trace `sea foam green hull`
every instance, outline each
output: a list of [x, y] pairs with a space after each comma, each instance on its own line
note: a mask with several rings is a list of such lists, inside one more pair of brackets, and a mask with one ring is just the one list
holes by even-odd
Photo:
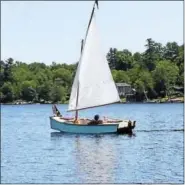
[[62, 120], [61, 121], [57, 119], [54, 117], [50, 117], [50, 123], [51, 129], [57, 130], [62, 132], [73, 133], [90, 134], [94, 134], [111, 133], [117, 133], [118, 127], [119, 124], [103, 124], [95, 125], [79, 124], [75, 124]]

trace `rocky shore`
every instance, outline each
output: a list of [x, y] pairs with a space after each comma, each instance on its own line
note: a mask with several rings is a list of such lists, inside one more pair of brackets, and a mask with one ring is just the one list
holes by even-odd
[[[138, 102], [131, 101], [133, 102], [126, 101], [126, 99], [124, 98], [121, 103], [127, 104], [128, 103], [184, 103], [184, 97], [178, 97], [169, 99], [165, 98], [151, 100]], [[34, 104], [53, 104], [53, 102], [49, 101], [33, 102], [32, 101], [28, 102], [21, 100], [17, 100], [17, 101], [6, 103], [2, 103], [0, 104], [9, 105], [19, 105]], [[58, 102], [55, 104], [68, 104], [68, 102]]]
[[175, 97], [171, 98], [160, 98], [151, 100], [147, 100], [139, 102], [132, 102], [134, 101], [130, 102], [126, 101], [126, 99], [124, 98], [121, 103], [184, 103], [184, 97]]

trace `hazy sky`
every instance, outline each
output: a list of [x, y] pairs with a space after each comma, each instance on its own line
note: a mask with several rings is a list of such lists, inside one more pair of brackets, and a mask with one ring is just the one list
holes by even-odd
[[[17, 1], [13, 2], [9, 1], [1, 1], [1, 57], [3, 60], [11, 57], [17, 60], [30, 63], [35, 61], [49, 64], [53, 61], [64, 63], [73, 63], [79, 60], [80, 52], [80, 43], [82, 38], [84, 38], [92, 7], [94, 1]], [[101, 40], [105, 54], [105, 56], [111, 46], [121, 50], [124, 49], [128, 49], [133, 52], [139, 51], [140, 52], [144, 51], [144, 46], [147, 38], [151, 38], [157, 42], [164, 44], [169, 41], [175, 41], [179, 44], [183, 44], [183, 1], [103, 1], [99, 1], [99, 9], [96, 15], [97, 25], [101, 36]]]

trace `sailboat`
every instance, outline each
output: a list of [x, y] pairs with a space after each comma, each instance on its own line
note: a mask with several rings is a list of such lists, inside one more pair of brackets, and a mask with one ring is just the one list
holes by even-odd
[[106, 58], [102, 52], [99, 41], [99, 36], [97, 30], [95, 16], [95, 10], [98, 9], [98, 4], [97, 0], [96, 0], [93, 6], [89, 22], [84, 41], [82, 39], [81, 49], [81, 53], [80, 58], [76, 72], [72, 87], [68, 108], [68, 111], [75, 111], [75, 119], [65, 119], [59, 115], [55, 115], [50, 117], [50, 124], [52, 129], [57, 130], [62, 132], [91, 134], [114, 133], [126, 132], [130, 133], [135, 126], [135, 121], [125, 120], [112, 119], [108, 119], [104, 120], [102, 124], [89, 124], [89, 119], [83, 119], [78, 117], [78, 111], [85, 109], [89, 109], [95, 107], [103, 106], [115, 103], [120, 102], [120, 98], [108, 64]]

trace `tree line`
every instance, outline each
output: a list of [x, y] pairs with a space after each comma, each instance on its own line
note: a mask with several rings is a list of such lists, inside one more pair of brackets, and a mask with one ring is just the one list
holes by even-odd
[[[156, 42], [150, 38], [146, 40], [145, 51], [141, 53], [140, 52], [132, 53], [128, 49], [118, 50], [115, 48], [111, 48], [107, 54], [107, 60], [111, 69], [114, 80], [116, 83], [123, 82], [130, 84], [136, 91], [135, 97], [137, 101], [141, 101], [145, 99], [146, 95], [150, 99], [168, 97], [175, 94], [177, 96], [183, 96], [183, 91], [177, 91], [178, 87], [184, 87], [184, 45], [179, 45], [175, 42], [168, 42], [164, 46], [160, 43]], [[64, 103], [68, 102], [70, 95], [71, 88], [77, 67], [78, 61], [74, 64], [68, 64], [64, 63], [62, 64], [54, 62], [50, 65], [47, 65], [43, 63], [34, 62], [29, 64], [19, 61], [15, 61], [11, 58], [0, 62], [1, 69], [0, 72], [0, 95], [2, 103], [12, 102], [18, 100], [23, 100], [27, 102], [49, 102], [53, 103], [57, 102]]]

